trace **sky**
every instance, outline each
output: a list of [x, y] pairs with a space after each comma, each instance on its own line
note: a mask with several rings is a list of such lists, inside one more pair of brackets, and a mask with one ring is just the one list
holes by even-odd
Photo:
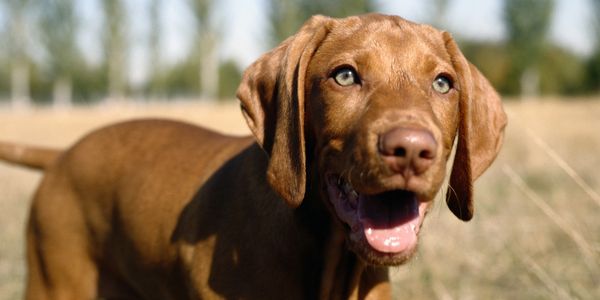
[[[220, 54], [222, 59], [234, 59], [243, 69], [261, 54], [268, 50], [269, 43], [267, 34], [269, 29], [267, 0], [221, 0], [216, 2], [218, 7], [215, 22], [218, 26], [222, 40], [222, 50]], [[502, 20], [502, 0], [453, 0], [443, 19], [437, 22], [439, 26], [459, 37], [473, 39], [498, 41], [505, 36]], [[590, 0], [557, 0], [550, 33], [551, 40], [580, 55], [589, 54], [593, 48], [592, 40]], [[183, 59], [189, 49], [195, 26], [193, 17], [188, 9], [186, 0], [162, 1], [163, 48], [164, 62], [171, 63]], [[145, 46], [149, 30], [148, 21], [148, 0], [127, 0], [131, 32], [133, 49], [130, 55], [130, 75], [134, 83], [143, 81], [149, 64]], [[98, 36], [102, 25], [97, 0], [78, 0], [78, 14], [82, 23], [82, 28], [79, 38], [79, 43], [91, 60], [100, 60], [100, 42]], [[418, 22], [431, 23], [431, 1], [413, 0], [378, 0], [379, 12], [398, 15], [410, 20]]]

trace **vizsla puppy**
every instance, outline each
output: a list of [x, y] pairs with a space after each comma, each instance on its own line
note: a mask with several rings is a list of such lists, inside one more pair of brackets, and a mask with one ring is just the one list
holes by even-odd
[[404, 263], [416, 250], [418, 235], [424, 218], [445, 177], [446, 164], [456, 137], [457, 147], [446, 202], [457, 217], [467, 222], [473, 215], [472, 184], [492, 162], [500, 149], [506, 118], [498, 96], [478, 70], [466, 61], [449, 34], [425, 25], [415, 24], [394, 16], [374, 14], [340, 19], [314, 16], [297, 33], [247, 68], [238, 91], [242, 111], [255, 137], [231, 137], [183, 123], [161, 120], [140, 120], [113, 125], [91, 133], [69, 149], [62, 152], [3, 144], [0, 156], [7, 160], [45, 169], [46, 173], [33, 201], [27, 231], [28, 299], [337, 299], [390, 298], [387, 267]]

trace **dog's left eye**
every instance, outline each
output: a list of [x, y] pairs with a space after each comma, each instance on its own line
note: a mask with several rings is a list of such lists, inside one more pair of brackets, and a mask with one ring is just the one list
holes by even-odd
[[445, 94], [449, 92], [452, 87], [452, 80], [450, 79], [446, 76], [442, 75], [438, 75], [434, 80], [432, 84], [433, 89], [438, 92], [442, 94]]
[[332, 76], [336, 82], [338, 84], [342, 86], [348, 86], [359, 83], [358, 82], [358, 76], [354, 70], [350, 68], [342, 68], [334, 72], [333, 76]]

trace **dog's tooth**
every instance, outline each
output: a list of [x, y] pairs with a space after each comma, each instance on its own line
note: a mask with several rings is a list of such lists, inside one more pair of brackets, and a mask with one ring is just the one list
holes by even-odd
[[358, 205], [358, 193], [354, 190], [352, 190], [348, 195], [348, 201], [353, 209], [356, 209]]
[[416, 233], [416, 226], [414, 224], [410, 224], [410, 229], [411, 227], [412, 231]]
[[349, 184], [346, 180], [343, 184], [342, 188], [345, 194], [349, 194], [354, 191], [350, 184]]

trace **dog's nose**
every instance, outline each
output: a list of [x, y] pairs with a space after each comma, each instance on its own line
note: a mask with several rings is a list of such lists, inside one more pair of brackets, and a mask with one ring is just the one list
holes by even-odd
[[423, 174], [432, 164], [435, 159], [437, 150], [437, 144], [432, 134], [428, 130], [399, 127], [387, 132], [379, 137], [379, 151], [385, 162], [393, 172], [402, 174], [406, 176]]

